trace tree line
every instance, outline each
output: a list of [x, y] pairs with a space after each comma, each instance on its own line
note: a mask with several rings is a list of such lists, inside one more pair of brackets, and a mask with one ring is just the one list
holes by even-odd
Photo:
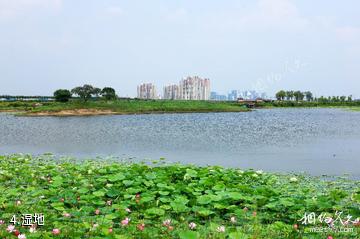
[[71, 97], [75, 96], [86, 102], [93, 97], [99, 98], [97, 97], [102, 97], [107, 100], [112, 100], [118, 98], [114, 89], [110, 87], [105, 87], [102, 89], [95, 87], [91, 85], [85, 84], [86, 85], [76, 87], [71, 90], [65, 89], [59, 89], [54, 92], [54, 97], [56, 101], [61, 102], [68, 102]]
[[352, 96], [332, 96], [326, 97], [322, 96], [318, 98], [314, 97], [312, 93], [313, 92], [307, 91], [303, 92], [299, 91], [289, 91], [281, 90], [277, 92], [275, 96], [278, 101], [282, 101], [286, 100], [287, 101], [303, 101], [305, 100], [309, 102], [315, 101], [316, 102], [326, 103], [333, 102], [349, 102], [353, 101]]

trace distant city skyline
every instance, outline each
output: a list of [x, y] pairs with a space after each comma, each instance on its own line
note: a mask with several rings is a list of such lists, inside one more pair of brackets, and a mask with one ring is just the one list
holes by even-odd
[[[167, 84], [162, 87], [150, 82], [148, 83], [142, 83], [137, 86], [135, 91], [138, 92], [133, 96], [116, 94], [120, 97], [124, 97], [146, 99], [186, 99], [180, 96], [180, 90], [181, 82], [189, 79], [194, 78], [189, 76], [184, 78], [180, 81], [180, 85], [174, 84]], [[268, 99], [276, 99], [275, 93], [281, 90], [299, 90], [297, 89], [286, 89], [282, 88], [277, 90], [274, 94], [269, 94], [266, 92], [252, 89], [248, 89], [237, 87], [237, 89], [228, 89], [224, 91], [219, 91], [215, 89], [209, 88], [208, 94], [206, 98], [202, 98], [200, 99], [221, 100], [235, 100], [240, 98], [249, 99], [255, 99], [259, 98]], [[53, 93], [46, 94], [16, 94], [2, 93], [0, 96], [39, 96], [52, 97]], [[315, 98], [324, 97], [343, 96], [347, 97], [351, 96], [353, 99], [360, 100], [360, 98], [357, 98], [354, 94], [346, 95], [319, 95], [309, 90]], [[105, 87], [111, 87], [113, 86], [106, 85]], [[70, 90], [76, 86], [72, 86], [74, 87], [68, 88]], [[65, 89], [64, 87], [60, 87], [59, 89]], [[98, 87], [98, 84], [93, 86]], [[57, 90], [57, 89], [54, 89], [53, 92]]]
[[144, 83], [140, 84], [137, 88], [137, 98], [144, 99], [159, 99], [182, 100], [210, 100], [210, 80], [206, 78], [202, 78], [198, 76], [189, 76], [182, 79], [179, 84], [175, 84], [167, 85], [163, 86], [163, 92], [158, 94], [156, 85], [152, 83]]
[[53, 91], [60, 88], [72, 88], [79, 85], [90, 84], [102, 88], [106, 86], [112, 86], [120, 96], [137, 97], [136, 87], [143, 82], [151, 82], [160, 87], [177, 82], [179, 78], [189, 75], [207, 76], [212, 82], [211, 89], [226, 95], [231, 89], [254, 90], [272, 96], [280, 89], [289, 90], [312, 91], [316, 96], [351, 95], [360, 99], [360, 16], [358, 12], [360, 1], [354, 0], [341, 1], [277, 0], [171, 1], [156, 0], [152, 1], [82, 0], [75, 1], [67, 0], [0, 0], [0, 86], [0, 94], [23, 95], [52, 95]]
[[137, 98], [142, 99], [157, 99], [159, 98], [157, 92], [156, 87], [154, 84], [150, 83], [141, 83], [137, 88]]
[[211, 100], [230, 101], [235, 101], [239, 99], [255, 100], [260, 98], [263, 99], [269, 99], [274, 98], [273, 96], [269, 96], [264, 92], [260, 92], [253, 90], [232, 90], [225, 94], [224, 94], [214, 91], [211, 92], [211, 96], [210, 98]]

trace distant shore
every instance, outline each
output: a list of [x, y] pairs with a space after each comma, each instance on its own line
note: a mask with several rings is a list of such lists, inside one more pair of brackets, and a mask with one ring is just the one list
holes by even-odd
[[[85, 116], [108, 115], [152, 114], [181, 113], [203, 113], [226, 112], [246, 112], [251, 111], [248, 104], [239, 102], [221, 101], [195, 101], [161, 100], [120, 99], [111, 101], [99, 100], [92, 100], [85, 102], [78, 100], [72, 100], [66, 103], [54, 102], [14, 101], [16, 102], [0, 102], [0, 112], [12, 112], [19, 116]], [[279, 101], [271, 102], [257, 102], [251, 105], [252, 108], [259, 109], [286, 108], [339, 108], [348, 109], [354, 111], [360, 111], [360, 102], [341, 102], [329, 103], [309, 102]]]
[[183, 113], [199, 113], [222, 112], [245, 112], [250, 111], [245, 105], [234, 102], [193, 101], [182, 101], [160, 100], [120, 100], [106, 101], [100, 100], [84, 102], [77, 100], [73, 100], [65, 103], [53, 102], [26, 102], [22, 101], [12, 102], [0, 102], [0, 112], [13, 112], [20, 116], [75, 116], [110, 115], [143, 114]]

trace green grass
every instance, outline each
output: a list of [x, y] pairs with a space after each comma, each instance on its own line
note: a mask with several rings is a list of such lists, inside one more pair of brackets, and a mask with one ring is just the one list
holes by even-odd
[[348, 109], [352, 111], [360, 111], [360, 107], [349, 107]]
[[44, 103], [40, 106], [35, 106], [36, 102], [14, 102], [6, 103], [4, 102], [0, 103], [0, 110], [12, 110], [25, 111], [29, 113], [44, 112], [57, 112], [63, 110], [86, 109], [109, 110], [119, 113], [129, 114], [140, 113], [165, 113], [188, 112], [236, 112], [247, 111], [246, 107], [237, 103], [231, 102], [194, 101], [151, 100], [127, 100], [105, 101], [101, 100], [84, 102], [77, 100], [73, 100], [67, 103], [49, 102]]
[[[50, 155], [44, 155], [37, 158], [26, 155], [0, 156], [0, 219], [6, 222], [0, 226], [0, 238], [16, 238], [5, 230], [12, 215], [43, 213], [45, 217], [45, 226], [37, 228], [37, 233], [29, 233], [29, 228], [16, 225], [17, 229], [28, 238], [176, 238], [184, 239], [204, 238], [327, 238], [330, 234], [335, 238], [358, 238], [358, 229], [351, 224], [352, 233], [306, 233], [312, 225], [302, 225], [299, 221], [306, 212], [324, 213], [334, 218], [336, 211], [343, 211], [343, 219], [348, 215], [353, 216], [352, 220], [360, 216], [360, 198], [359, 181], [351, 181], [340, 178], [328, 181], [304, 175], [281, 174], [258, 172], [251, 170], [242, 171], [234, 168], [225, 168], [213, 166], [201, 167], [189, 165], [167, 164], [161, 160], [154, 164], [101, 161], [79, 161], [71, 159], [55, 159]], [[120, 222], [126, 218], [130, 219], [128, 225], [123, 226]], [[50, 233], [56, 228], [60, 230], [60, 234], [55, 236]], [[188, 228], [190, 222], [197, 224], [195, 229]], [[162, 225], [167, 218], [171, 220], [169, 225]], [[219, 226], [224, 226], [225, 232], [218, 232]], [[324, 222], [319, 226], [328, 227]], [[144, 231], [139, 228], [143, 223]]]
[[260, 107], [266, 108], [283, 107], [311, 107], [332, 108], [346, 108], [351, 107], [360, 108], [360, 101], [344, 102], [316, 102], [298, 101], [300, 102], [292, 101], [273, 101], [275, 102], [265, 103], [258, 103], [257, 106]]
[[[25, 112], [25, 115], [41, 112], [58, 112], [64, 110], [89, 109], [98, 110], [110, 110], [119, 114], [135, 114], [158, 113], [175, 113], [198, 112], [237, 112], [248, 111], [245, 105], [236, 102], [216, 101], [192, 101], [170, 100], [147, 100], [123, 99], [111, 101], [97, 100], [93, 100], [86, 102], [76, 99], [74, 99], [66, 103], [52, 102], [43, 102], [40, 106], [35, 104], [38, 102], [26, 102], [22, 101], [14, 102], [0, 102], [0, 111], [20, 111]], [[360, 102], [332, 102], [328, 103], [310, 102], [278, 101], [268, 103], [257, 103], [255, 107], [260, 108], [294, 107], [301, 107], [344, 108], [348, 108], [352, 110], [359, 111], [360, 107]]]

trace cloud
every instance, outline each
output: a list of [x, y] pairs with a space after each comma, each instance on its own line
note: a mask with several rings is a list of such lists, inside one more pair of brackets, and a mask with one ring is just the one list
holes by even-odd
[[209, 15], [204, 21], [209, 28], [214, 28], [230, 30], [258, 30], [262, 31], [270, 29], [271, 30], [285, 30], [290, 31], [294, 30], [305, 29], [309, 24], [309, 20], [301, 15], [295, 3], [291, 0], [259, 0], [246, 7], [235, 8], [221, 12], [220, 10], [215, 14]]
[[336, 34], [339, 40], [349, 43], [360, 43], [360, 27], [346, 26], [344, 27], [338, 27], [336, 30]]
[[108, 14], [114, 16], [118, 16], [123, 15], [124, 12], [122, 8], [117, 6], [112, 6], [105, 9], [106, 14]]
[[23, 14], [29, 11], [39, 9], [45, 9], [58, 10], [61, 8], [62, 4], [62, 0], [0, 0], [0, 19], [11, 19]]
[[188, 11], [184, 8], [178, 8], [174, 10], [168, 10], [165, 15], [166, 19], [170, 22], [176, 23], [180, 23], [184, 24], [185, 23], [189, 23], [189, 15]]
[[308, 25], [308, 20], [300, 15], [297, 7], [292, 0], [259, 0], [255, 8], [247, 14], [244, 15], [239, 19], [242, 25], [248, 25], [252, 27], [259, 28], [282, 28], [293, 29], [302, 28]]
[[272, 17], [276, 19], [281, 18], [290, 18], [299, 14], [297, 8], [293, 2], [288, 0], [260, 0], [257, 5], [260, 12]]

